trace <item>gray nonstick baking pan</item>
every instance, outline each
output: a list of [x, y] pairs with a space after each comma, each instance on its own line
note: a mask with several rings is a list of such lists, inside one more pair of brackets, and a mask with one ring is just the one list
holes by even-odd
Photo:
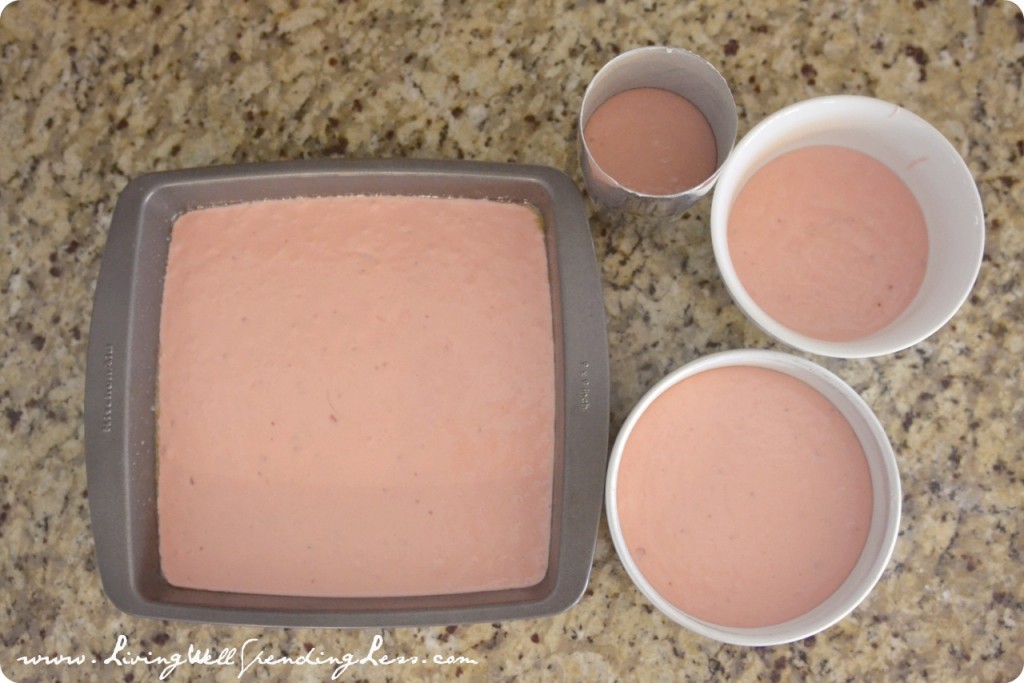
[[[577, 602], [588, 582], [601, 510], [608, 443], [608, 351], [601, 283], [582, 197], [569, 178], [557, 170], [537, 166], [467, 162], [395, 160], [314, 160], [192, 169], [143, 175], [129, 183], [120, 196], [113, 217], [96, 290], [89, 338], [85, 404], [85, 437], [89, 503], [102, 584], [112, 602], [125, 612], [146, 617], [215, 623], [315, 627], [383, 627], [450, 624], [538, 617], [563, 611]], [[156, 394], [159, 329], [163, 283], [172, 224], [179, 215], [193, 209], [248, 201], [357, 194], [434, 196], [506, 200], [531, 204], [543, 218], [549, 263], [556, 355], [556, 446], [549, 568], [539, 585], [519, 589], [432, 596], [373, 598], [311, 598], [207, 591], [172, 587], [160, 573], [156, 498]]]

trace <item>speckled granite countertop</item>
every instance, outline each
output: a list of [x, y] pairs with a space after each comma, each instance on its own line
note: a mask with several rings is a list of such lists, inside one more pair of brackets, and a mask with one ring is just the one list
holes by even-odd
[[[378, 656], [462, 656], [477, 664], [352, 666], [340, 680], [460, 680], [1010, 681], [1024, 666], [1024, 395], [1021, 359], [1024, 352], [1024, 90], [1024, 19], [1004, 0], [613, 2], [422, 3], [261, 0], [228, 3], [22, 0], [4, 12], [0, 26], [0, 308], [6, 321], [0, 334], [0, 666], [13, 680], [157, 680], [161, 666], [103, 664], [123, 634], [129, 651], [163, 656], [198, 648], [254, 647], [278, 656], [365, 654], [382, 634]], [[877, 411], [897, 451], [904, 487], [904, 519], [894, 559], [873, 595], [852, 615], [819, 636], [779, 648], [751, 649], [720, 645], [678, 628], [654, 611], [627, 579], [602, 525], [590, 587], [578, 606], [559, 616], [532, 621], [367, 632], [232, 628], [141, 620], [118, 613], [101, 591], [89, 522], [83, 449], [83, 380], [91, 298], [113, 205], [126, 180], [145, 171], [229, 162], [338, 156], [468, 158], [545, 164], [568, 171], [579, 183], [574, 119], [587, 81], [615, 53], [648, 43], [693, 48], [718, 66], [736, 91], [742, 134], [770, 112], [809, 96], [838, 93], [870, 94], [902, 104], [937, 126], [964, 156], [980, 188], [987, 215], [987, 243], [981, 276], [968, 303], [945, 329], [909, 351], [875, 360], [822, 362], [854, 386]], [[709, 200], [677, 220], [591, 218], [604, 280], [611, 346], [613, 431], [642, 392], [668, 370], [707, 352], [739, 347], [777, 347], [734, 308], [714, 268], [707, 230]], [[331, 667], [258, 665], [244, 671], [248, 680], [329, 680]], [[237, 680], [240, 666], [194, 666], [175, 670], [170, 680]], [[82, 656], [86, 663], [25, 666], [16, 659], [36, 655]]]

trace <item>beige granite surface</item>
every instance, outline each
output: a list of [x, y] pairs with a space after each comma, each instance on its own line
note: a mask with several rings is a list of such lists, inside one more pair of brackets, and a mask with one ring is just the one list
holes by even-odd
[[[19, 0], [0, 19], [0, 373], [0, 668], [13, 680], [156, 681], [161, 666], [103, 664], [123, 634], [130, 652], [169, 656], [197, 648], [255, 647], [277, 656], [366, 654], [381, 634], [379, 655], [464, 657], [477, 663], [355, 665], [337, 680], [598, 681], [1010, 681], [1024, 667], [1024, 282], [1024, 18], [1006, 0], [715, 0], [439, 2], [100, 0]], [[226, 627], [142, 620], [117, 612], [101, 591], [90, 528], [83, 448], [83, 379], [91, 297], [114, 201], [129, 178], [147, 171], [240, 161], [334, 157], [437, 157], [540, 163], [563, 169], [579, 183], [574, 122], [584, 87], [599, 67], [620, 51], [650, 43], [691, 47], [717, 65], [735, 89], [742, 133], [781, 106], [815, 95], [856, 92], [895, 101], [929, 120], [950, 139], [975, 175], [987, 214], [987, 241], [980, 279], [965, 307], [945, 329], [908, 351], [873, 360], [821, 360], [856, 388], [877, 412], [896, 449], [905, 492], [901, 533], [893, 561], [875, 591], [850, 617], [818, 636], [786, 646], [757, 649], [723, 646], [679, 628], [658, 614], [629, 582], [602, 523], [590, 586], [580, 604], [562, 615], [531, 621], [358, 632]], [[641, 393], [668, 370], [708, 352], [739, 347], [778, 348], [733, 306], [715, 270], [707, 230], [709, 200], [678, 219], [657, 221], [591, 216], [605, 288], [611, 348], [613, 433]], [[242, 672], [237, 658], [232, 666], [181, 666], [167, 680], [330, 680], [331, 666], [257, 665]], [[83, 657], [85, 663], [27, 666], [17, 660], [36, 655]]]

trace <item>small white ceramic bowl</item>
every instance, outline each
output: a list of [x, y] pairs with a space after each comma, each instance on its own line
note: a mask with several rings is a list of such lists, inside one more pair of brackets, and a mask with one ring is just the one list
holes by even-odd
[[[894, 104], [869, 97], [844, 95], [814, 98], [787, 107], [762, 120], [738, 144], [722, 168], [714, 194], [711, 216], [711, 233], [716, 261], [725, 283], [735, 302], [762, 330], [791, 347], [824, 356], [854, 358], [877, 356], [902, 350], [930, 336], [948, 322], [967, 298], [980, 269], [984, 243], [984, 215], [979, 193], [969, 169], [949, 141], [924, 119]], [[918, 201], [927, 224], [929, 243], [928, 264], [920, 292], [901, 316], [873, 335], [851, 341], [825, 341], [805, 336], [779, 323], [758, 306], [740, 282], [731, 260], [727, 232], [730, 211], [742, 187], [764, 165], [787, 152], [814, 145], [839, 145], [873, 156], [899, 176]]]
[[[605, 493], [608, 521], [615, 548], [631, 579], [650, 602], [673, 621], [701, 635], [726, 643], [750, 646], [773, 646], [802, 639], [818, 633], [835, 624], [857, 607], [875, 586], [891, 557], [898, 534], [901, 510], [901, 486], [894, 454], [883, 428], [871, 410], [856, 392], [837, 376], [809, 360], [776, 351], [741, 350], [718, 353], [698, 359], [670, 373], [647, 392], [628, 415], [612, 449]], [[701, 620], [689, 615], [662, 597], [640, 571], [624, 539], [618, 511], [617, 482], [623, 451], [637, 422], [652, 403], [670, 387], [696, 374], [713, 369], [732, 366], [757, 367], [783, 372], [806, 383], [831, 401], [850, 424], [862, 446], [870, 472], [873, 500], [870, 527], [861, 555], [848, 577], [831, 596], [807, 613], [780, 624], [762, 627], [728, 627]]]

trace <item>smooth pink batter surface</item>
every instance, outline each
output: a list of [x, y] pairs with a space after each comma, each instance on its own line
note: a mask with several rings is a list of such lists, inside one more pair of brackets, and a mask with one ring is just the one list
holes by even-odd
[[923, 282], [928, 256], [928, 236], [924, 216], [914, 196], [898, 176], [879, 161], [858, 151], [836, 146], [813, 146], [787, 153], [763, 166], [744, 186], [731, 209], [728, 227], [729, 250], [738, 279], [759, 307], [782, 324], [805, 336], [828, 341], [848, 341], [869, 336], [895, 320], [911, 303]]
[[389, 197], [341, 197], [261, 202], [190, 212], [173, 227], [163, 301], [158, 386], [158, 505], [161, 566], [167, 581], [177, 586], [237, 592], [323, 596], [386, 596], [453, 593], [534, 585], [544, 577], [548, 563], [554, 451], [554, 352], [547, 258], [539, 217], [525, 206], [478, 200]]
[[586, 123], [584, 133], [586, 144], [594, 160], [606, 174], [633, 191], [653, 195], [666, 195], [678, 193], [699, 185], [712, 175], [717, 165], [717, 146], [711, 127], [699, 109], [684, 97], [659, 88], [635, 88], [618, 93], [599, 106]]
[[829, 400], [804, 383], [780, 372], [755, 367], [726, 367], [704, 371], [679, 382], [657, 398], [635, 424], [621, 457], [616, 499], [622, 532], [632, 558], [658, 594], [692, 617], [723, 626], [754, 627], [783, 623], [819, 605], [845, 580], [860, 556], [870, 524], [873, 497], [868, 466], [861, 445], [847, 422]]

